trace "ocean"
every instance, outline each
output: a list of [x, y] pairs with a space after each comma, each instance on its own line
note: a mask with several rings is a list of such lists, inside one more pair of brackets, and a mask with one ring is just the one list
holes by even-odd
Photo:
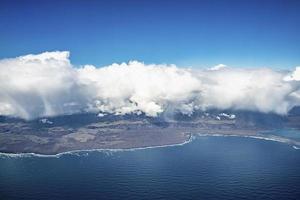
[[159, 148], [155, 148], [127, 151], [103, 151], [81, 152], [66, 154], [55, 157], [21, 156], [0, 156], [0, 200], [29, 199], [45, 200], [60, 199], [129, 199], [133, 200], [150, 199], [154, 200], [159, 199], [201, 199], [205, 200], [212, 199], [231, 199], [244, 200], [274, 199], [279, 200], [300, 199], [300, 151], [287, 144], [251, 138], [235, 137], [220, 137], [202, 136], [185, 145]]

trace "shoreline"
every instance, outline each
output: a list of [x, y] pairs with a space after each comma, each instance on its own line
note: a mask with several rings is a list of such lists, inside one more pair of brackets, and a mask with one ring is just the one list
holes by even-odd
[[285, 144], [290, 146], [295, 149], [300, 149], [300, 141], [298, 142], [291, 139], [278, 136], [274, 135], [263, 135], [259, 134], [255, 135], [246, 135], [228, 134], [204, 134], [198, 133], [197, 136], [202, 137], [234, 137], [249, 138], [261, 140], [276, 142]]
[[111, 153], [116, 152], [126, 152], [130, 151], [143, 150], [159, 148], [182, 146], [189, 143], [193, 141], [198, 137], [232, 137], [249, 138], [268, 141], [276, 142], [285, 144], [290, 146], [294, 149], [296, 150], [300, 150], [300, 142], [297, 142], [290, 139], [277, 136], [273, 135], [268, 136], [258, 135], [246, 135], [224, 134], [209, 134], [197, 133], [195, 134], [190, 134], [190, 135], [189, 139], [181, 143], [154, 146], [142, 147], [127, 148], [97, 149], [75, 150], [68, 151], [55, 154], [50, 154], [28, 153], [8, 153], [0, 152], [0, 159], [2, 156], [5, 157], [17, 158], [30, 157], [39, 157], [60, 158], [61, 156], [68, 155], [74, 155], [81, 156], [81, 153], [98, 152], [107, 152]]
[[123, 148], [119, 148], [95, 149], [77, 150], [73, 150], [59, 153], [55, 154], [49, 154], [29, 153], [8, 153], [0, 152], [0, 158], [1, 156], [12, 157], [47, 157], [60, 158], [61, 156], [68, 155], [78, 155], [78, 153], [82, 153], [97, 152], [120, 152], [142, 150], [150, 149], [159, 148], [171, 147], [182, 146], [191, 142], [195, 139], [195, 136], [192, 134], [190, 134], [188, 140], [185, 141], [181, 143], [178, 143], [163, 145], [152, 146], [144, 147]]

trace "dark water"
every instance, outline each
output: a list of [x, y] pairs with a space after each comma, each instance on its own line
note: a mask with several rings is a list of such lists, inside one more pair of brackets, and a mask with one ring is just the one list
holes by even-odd
[[250, 199], [300, 199], [300, 150], [297, 150], [286, 144], [249, 138], [221, 137], [202, 137], [186, 145], [182, 146], [141, 150], [125, 152], [118, 152], [110, 154], [97, 152], [84, 153], [80, 156], [72, 155], [65, 155], [59, 158], [42, 158], [38, 157], [16, 158], [0, 157], [0, 199], [85, 199], [201, 199], [205, 200], [210, 199]]

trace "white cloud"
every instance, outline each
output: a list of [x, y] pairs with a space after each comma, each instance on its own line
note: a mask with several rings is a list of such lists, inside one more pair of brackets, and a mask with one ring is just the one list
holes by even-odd
[[300, 81], [300, 66], [299, 66], [297, 67], [296, 67], [295, 71], [292, 73], [284, 77], [284, 80], [287, 81]]
[[225, 65], [220, 65], [207, 70], [195, 70], [180, 68], [173, 65], [148, 65], [135, 61], [98, 68], [88, 65], [76, 69], [69, 61], [69, 52], [47, 52], [37, 55], [30, 55], [9, 59], [0, 60], [0, 115], [10, 115], [30, 119], [38, 117], [58, 115], [84, 111], [119, 114], [134, 113], [144, 113], [149, 116], [156, 116], [165, 111], [179, 111], [185, 114], [191, 114], [194, 110], [214, 108], [221, 109], [240, 109], [264, 112], [272, 112], [280, 114], [284, 114], [295, 105], [300, 105], [300, 70], [299, 66], [294, 72], [280, 72], [265, 68], [259, 69], [244, 69], [225, 67]]
[[226, 68], [227, 66], [223, 64], [219, 64], [213, 67], [209, 68], [209, 70], [218, 70]]

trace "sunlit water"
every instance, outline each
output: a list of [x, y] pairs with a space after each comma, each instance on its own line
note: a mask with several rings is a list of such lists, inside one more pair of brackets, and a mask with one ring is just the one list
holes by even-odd
[[109, 152], [84, 152], [74, 155], [67, 154], [57, 158], [53, 157], [0, 157], [0, 199], [117, 199], [218, 199], [298, 199], [300, 195], [300, 151], [287, 144], [250, 138], [230, 137], [199, 137], [192, 142], [182, 146], [169, 147], [130, 151], [107, 153]]

